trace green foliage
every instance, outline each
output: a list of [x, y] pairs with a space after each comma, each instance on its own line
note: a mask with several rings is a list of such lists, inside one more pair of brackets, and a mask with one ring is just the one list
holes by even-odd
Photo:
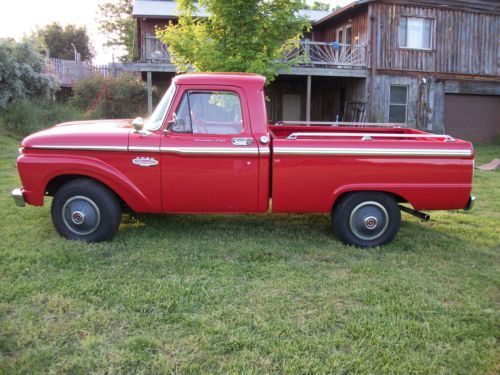
[[55, 93], [58, 88], [57, 80], [54, 76], [43, 73], [45, 63], [42, 55], [37, 52], [32, 44], [27, 42], [17, 43], [12, 40], [5, 40], [0, 39], [0, 110], [3, 110], [9, 103], [27, 99], [35, 99], [40, 102], [53, 101]]
[[124, 48], [125, 54], [119, 58], [123, 61], [135, 61], [139, 59], [139, 52], [136, 46], [136, 22], [132, 15], [132, 8], [133, 10], [132, 0], [113, 0], [99, 5], [100, 16], [99, 23], [101, 32], [105, 33], [108, 37], [107, 46], [118, 46]]
[[[266, 76], [269, 82], [276, 76], [277, 70], [288, 65], [282, 61], [286, 53], [296, 46], [303, 31], [309, 27], [308, 21], [297, 16], [299, 10], [302, 6], [301, 0], [235, 0], [229, 2], [225, 0], [179, 0], [178, 5], [180, 16], [178, 25], [171, 24], [164, 29], [157, 31], [157, 36], [168, 45], [173, 55], [174, 62], [182, 72], [190, 66], [199, 71], [231, 71], [259, 73]], [[198, 6], [207, 10], [210, 16], [206, 18], [194, 18]]]
[[63, 26], [56, 22], [50, 24], [36, 30], [29, 39], [38, 44], [39, 52], [43, 53], [48, 48], [51, 57], [70, 60], [74, 60], [74, 50], [72, 45], [73, 43], [77, 51], [81, 56], [81, 60], [90, 60], [94, 55], [94, 50], [89, 38], [87, 30], [85, 26], [78, 26], [70, 24]]
[[0, 118], [0, 122], [4, 128], [16, 134], [24, 136], [59, 123], [69, 121], [87, 119], [84, 112], [66, 103], [38, 103], [33, 101], [25, 100], [10, 104], [5, 110]]
[[314, 1], [312, 5], [308, 5], [304, 0], [303, 7], [305, 9], [318, 10], [329, 11], [330, 9], [330, 5], [327, 3], [320, 1]]
[[[436, 212], [427, 224], [405, 214], [400, 233], [394, 242], [382, 248], [367, 250], [344, 246], [329, 234], [329, 223], [320, 215], [127, 215], [114, 241], [94, 245], [60, 239], [50, 223], [50, 198], [46, 198], [45, 207], [16, 208], [7, 192], [20, 185], [14, 161], [20, 141], [0, 135], [0, 264], [0, 374], [400, 374], [498, 374], [499, 280], [500, 172], [476, 172], [474, 191], [480, 198], [472, 211]], [[498, 156], [498, 145], [476, 147], [478, 164]]]
[[135, 76], [126, 74], [123, 74], [116, 78], [95, 77], [87, 80], [80, 81], [74, 89], [74, 96], [70, 102], [81, 109], [93, 114], [92, 117], [115, 118], [125, 118], [134, 117], [146, 113], [147, 109], [147, 85]]

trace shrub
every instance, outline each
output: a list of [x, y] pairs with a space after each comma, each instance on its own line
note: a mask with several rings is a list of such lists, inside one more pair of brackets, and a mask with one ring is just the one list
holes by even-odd
[[17, 43], [12, 40], [0, 40], [0, 110], [5, 109], [8, 104], [17, 101], [29, 99], [35, 99], [41, 102], [46, 102], [54, 100], [56, 90], [59, 88], [57, 80], [54, 76], [42, 73], [45, 65], [43, 56], [36, 52], [32, 44], [28, 43]]
[[93, 117], [116, 118], [129, 118], [147, 113], [147, 88], [144, 82], [135, 76], [127, 74], [123, 74], [116, 78], [95, 77], [78, 83], [74, 90], [74, 96], [71, 101], [77, 107], [88, 112]]
[[41, 103], [25, 100], [12, 103], [3, 111], [0, 121], [4, 128], [20, 135], [24, 136], [34, 132], [62, 122], [76, 120], [82, 120], [88, 118], [84, 112], [69, 104], [59, 103]]

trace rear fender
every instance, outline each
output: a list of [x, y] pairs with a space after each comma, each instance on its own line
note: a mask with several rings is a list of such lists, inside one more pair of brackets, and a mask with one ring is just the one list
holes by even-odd
[[330, 197], [329, 208], [331, 209], [339, 198], [344, 194], [352, 192], [363, 191], [376, 191], [388, 193], [400, 198], [412, 205], [415, 210], [432, 210], [437, 209], [441, 210], [454, 209], [460, 209], [466, 206], [471, 190], [471, 184], [350, 184], [341, 186], [334, 191]]

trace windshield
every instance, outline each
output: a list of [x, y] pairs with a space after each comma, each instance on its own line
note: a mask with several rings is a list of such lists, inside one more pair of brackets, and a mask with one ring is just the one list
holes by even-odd
[[161, 127], [170, 105], [175, 92], [175, 84], [172, 83], [169, 88], [166, 92], [154, 111], [151, 116], [147, 121], [146, 128], [151, 131], [157, 130]]

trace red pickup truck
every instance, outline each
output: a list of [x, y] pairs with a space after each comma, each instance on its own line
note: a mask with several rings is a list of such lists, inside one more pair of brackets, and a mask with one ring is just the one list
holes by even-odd
[[92, 121], [64, 123], [24, 138], [17, 164], [23, 188], [13, 190], [12, 195], [17, 204], [43, 205], [45, 196], [53, 196], [51, 214], [54, 226], [61, 235], [69, 239], [95, 242], [111, 239], [118, 230], [123, 207], [142, 213], [266, 213], [272, 205], [273, 213], [332, 213], [332, 231], [345, 243], [363, 247], [379, 246], [391, 242], [400, 228], [400, 209], [423, 218], [429, 217], [419, 210], [469, 209], [472, 205], [473, 147], [469, 142], [387, 124], [292, 124], [280, 123], [269, 126], [267, 121], [263, 77], [250, 74], [188, 74], [175, 77], [150, 119]]

